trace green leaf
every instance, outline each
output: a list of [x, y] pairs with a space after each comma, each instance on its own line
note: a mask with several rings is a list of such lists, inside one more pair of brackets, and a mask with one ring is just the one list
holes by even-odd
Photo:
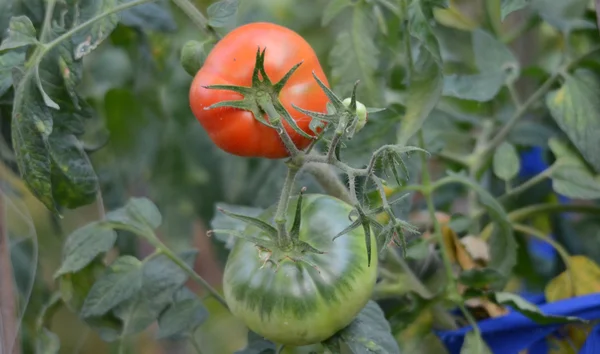
[[418, 39], [422, 48], [429, 52], [430, 56], [441, 69], [442, 66], [442, 62], [439, 43], [430, 24], [433, 19], [432, 11], [434, 7], [439, 6], [439, 4], [433, 3], [428, 3], [425, 1], [412, 1], [408, 8], [409, 16], [409, 25], [408, 30], [410, 35]]
[[64, 274], [77, 272], [84, 268], [100, 254], [109, 251], [113, 246], [116, 240], [117, 236], [113, 230], [106, 227], [100, 223], [94, 222], [80, 228], [76, 230], [68, 236], [63, 249], [63, 258], [61, 266], [55, 274], [55, 278]]
[[461, 349], [460, 354], [493, 354], [487, 344], [476, 332], [470, 331], [465, 335], [465, 339], [463, 345]]
[[158, 338], [165, 338], [190, 332], [202, 324], [207, 319], [209, 314], [208, 311], [202, 302], [196, 297], [189, 299], [185, 299], [175, 302], [168, 307], [161, 315], [158, 322], [159, 326]]
[[520, 71], [520, 66], [518, 60], [506, 45], [487, 32], [479, 29], [472, 32], [473, 51], [475, 56], [475, 60], [479, 73], [477, 74], [456, 74], [445, 77], [444, 86], [444, 95], [458, 98], [483, 102], [488, 101], [494, 98], [507, 81], [516, 79], [519, 75]]
[[[120, 14], [117, 12], [105, 16], [95, 22], [85, 30], [79, 31], [73, 38], [73, 42], [75, 46], [73, 58], [77, 60], [92, 52], [105, 39], [109, 36], [116, 27], [120, 19]], [[102, 1], [91, 1], [77, 2], [72, 11], [81, 13], [78, 23], [82, 23], [91, 19], [101, 14], [110, 12], [115, 7], [120, 4], [120, 0], [104, 0]]]
[[534, 304], [513, 293], [503, 292], [497, 292], [491, 296], [492, 300], [500, 305], [509, 306], [513, 308], [535, 322], [541, 325], [576, 323], [587, 323], [587, 321], [573, 316], [564, 316], [546, 315]]
[[64, 274], [58, 278], [61, 297], [67, 308], [76, 313], [80, 312], [81, 309], [89, 292], [96, 280], [104, 274], [106, 268], [100, 260], [96, 260], [77, 272]]
[[9, 25], [10, 20], [12, 16], [13, 4], [11, 1], [4, 1], [0, 2], [0, 39], [1, 39], [7, 29]]
[[208, 20], [208, 24], [212, 27], [225, 27], [230, 25], [233, 20], [234, 20], [238, 10], [239, 4], [239, 0], [222, 0], [212, 4], [207, 8]]
[[251, 331], [248, 331], [247, 341], [247, 345], [244, 349], [236, 351], [234, 354], [276, 354], [276, 345], [255, 333]]
[[352, 323], [324, 342], [322, 343], [328, 348], [339, 348], [342, 342], [346, 345], [352, 353], [359, 354], [366, 353], [389, 354], [400, 353], [398, 345], [391, 332], [390, 326], [378, 304], [374, 301], [370, 300]]
[[[21, 78], [16, 89], [13, 107], [11, 131], [16, 160], [21, 175], [27, 186], [38, 199], [50, 210], [56, 212], [56, 204], [52, 193], [51, 170], [51, 161], [49, 151], [48, 138], [52, 130], [53, 123], [50, 110], [44, 102], [39, 91], [32, 79], [31, 71]], [[13, 82], [15, 77], [13, 71]]]
[[25, 61], [25, 53], [15, 51], [11, 51], [0, 55], [0, 97], [6, 93], [10, 88], [13, 84], [12, 73], [13, 67], [22, 67]]
[[443, 78], [441, 68], [428, 51], [422, 50], [415, 64], [415, 72], [412, 73], [408, 94], [406, 106], [406, 112], [402, 120], [401, 126], [398, 138], [398, 144], [404, 146], [421, 128], [423, 124], [435, 107], [441, 95], [443, 87]]
[[548, 24], [566, 33], [568, 33], [575, 30], [596, 29], [596, 24], [592, 21], [585, 19], [584, 15], [590, 0], [566, 0], [562, 1], [548, 0], [532, 0], [531, 3], [532, 10], [536, 11]]
[[323, 11], [321, 25], [324, 26], [328, 25], [332, 20], [346, 8], [352, 5], [352, 2], [349, 0], [330, 0], [327, 5]]
[[600, 135], [596, 132], [600, 131], [600, 122], [597, 118], [600, 114], [600, 82], [597, 76], [592, 72], [581, 68], [573, 74], [568, 76], [560, 89], [551, 92], [547, 95], [546, 102], [551, 114], [558, 125], [566, 134], [572, 142], [578, 149], [589, 164], [594, 168], [596, 172], [600, 173], [600, 156], [597, 151], [600, 144]]
[[372, 19], [370, 7], [362, 2], [354, 4], [350, 15], [349, 28], [340, 32], [331, 50], [329, 57], [331, 68], [331, 82], [340, 96], [345, 97], [350, 96], [356, 81], [360, 80], [357, 94], [361, 102], [370, 106], [381, 106], [380, 90], [376, 81], [376, 71], [378, 64], [380, 52], [374, 41], [377, 29], [376, 22]]
[[486, 268], [478, 269], [475, 268], [461, 272], [459, 279], [460, 282], [465, 285], [474, 288], [482, 288], [490, 284], [499, 282], [503, 281], [504, 276], [495, 270], [490, 268]]
[[101, 316], [124, 301], [135, 295], [142, 287], [142, 263], [134, 257], [130, 256], [121, 256], [111, 265], [105, 274], [92, 287], [85, 301], [81, 310], [81, 317]]
[[532, 0], [502, 0], [501, 3], [501, 17], [502, 21], [511, 13], [519, 10], [524, 8], [530, 4]]
[[135, 6], [121, 12], [121, 17], [120, 22], [125, 25], [151, 31], [170, 32], [175, 31], [177, 27], [169, 6], [169, 2], [162, 1], [160, 2], [153, 2]]
[[582, 160], [577, 152], [569, 148], [568, 145], [553, 137], [549, 142], [549, 145], [556, 158], [551, 175], [553, 189], [558, 193], [567, 197], [588, 200], [600, 198], [600, 175], [594, 173]]
[[493, 171], [496, 176], [504, 181], [508, 181], [514, 178], [518, 174], [520, 167], [520, 162], [518, 154], [516, 148], [511, 144], [507, 142], [503, 142], [495, 151], [493, 157]]
[[26, 16], [17, 16], [11, 18], [7, 34], [0, 47], [0, 52], [11, 49], [23, 47], [37, 43], [36, 35], [36, 31], [30, 19]]
[[[517, 261], [517, 243], [515, 239], [511, 225], [506, 212], [500, 203], [486, 190], [474, 181], [464, 175], [455, 173], [449, 173], [449, 180], [463, 184], [477, 193], [481, 202], [494, 222], [495, 226], [493, 234], [490, 241], [491, 260], [488, 266], [497, 271], [504, 276], [506, 280]], [[501, 286], [500, 282], [494, 285]]]
[[58, 354], [60, 349], [60, 340], [58, 336], [54, 333], [44, 327], [41, 332], [37, 338], [36, 343], [36, 349], [35, 354]]
[[152, 302], [141, 290], [137, 295], [123, 302], [114, 308], [115, 315], [122, 320], [122, 329], [121, 336], [128, 336], [142, 332], [155, 321], [159, 316], [164, 307], [156, 306]]
[[115, 227], [120, 228], [124, 228], [140, 235], [144, 235], [156, 229], [162, 222], [162, 216], [156, 205], [147, 198], [143, 197], [139, 198], [132, 198], [127, 202], [125, 206], [107, 213], [106, 220]]
[[[175, 293], [184, 285], [188, 278], [188, 275], [165, 255], [162, 254], [144, 263], [143, 269], [143, 281], [142, 292], [146, 298], [156, 307], [165, 306], [171, 302]], [[178, 255], [192, 268], [198, 252], [197, 250], [189, 250]]]

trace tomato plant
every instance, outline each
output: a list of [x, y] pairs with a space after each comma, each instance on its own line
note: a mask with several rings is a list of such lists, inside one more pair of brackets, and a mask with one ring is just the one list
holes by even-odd
[[[292, 200], [288, 208], [288, 220], [295, 220], [296, 208], [300, 207], [302, 218], [297, 232], [299, 240], [304, 242], [324, 253], [315, 253], [294, 247], [287, 251], [278, 247], [268, 250], [244, 239], [237, 242], [229, 255], [223, 278], [225, 298], [233, 314], [240, 317], [256, 333], [278, 343], [300, 346], [324, 341], [349, 324], [366, 304], [371, 295], [377, 275], [377, 268], [368, 266], [364, 230], [360, 228], [334, 240], [336, 236], [349, 225], [348, 214], [352, 209], [349, 204], [330, 196], [313, 194], [304, 197], [302, 204]], [[248, 238], [262, 238], [273, 243], [277, 238], [267, 238], [258, 227], [250, 227], [244, 231]], [[273, 206], [265, 211], [259, 218], [266, 222], [272, 221], [277, 208]], [[371, 245], [376, 248], [374, 238]]]
[[598, 235], [600, 208], [600, 121], [600, 36], [598, 30], [598, 1], [588, 0], [118, 0], [73, 1], [0, 0], [0, 353], [99, 353], [306, 354], [455, 354], [593, 352], [600, 342], [600, 240]]
[[[266, 115], [262, 107], [252, 104], [245, 109], [230, 107], [206, 109], [211, 106], [224, 101], [239, 100], [243, 97], [247, 100], [254, 100], [261, 95], [276, 95], [299, 129], [303, 131], [304, 135], [291, 127], [288, 122], [284, 122], [284, 126], [296, 146], [301, 149], [307, 147], [315, 133], [309, 130], [310, 117], [294, 109], [292, 104], [306, 109], [325, 113], [328, 99], [312, 76], [313, 72], [326, 83], [328, 83], [314, 50], [300, 35], [285, 27], [270, 23], [251, 23], [237, 28], [229, 33], [216, 44], [197, 73], [191, 86], [189, 97], [192, 111], [217, 146], [230, 153], [241, 156], [252, 157], [281, 158], [289, 154], [275, 130], [261, 123], [254, 117]], [[257, 85], [253, 80], [257, 47], [268, 50], [269, 55], [265, 57], [264, 68], [270, 79], [276, 82], [284, 78], [287, 72], [297, 64], [302, 63], [283, 87], [276, 89], [257, 87], [253, 90], [244, 90], [244, 94], [223, 90], [209, 90], [204, 86], [215, 85], [230, 85], [251, 87]]]

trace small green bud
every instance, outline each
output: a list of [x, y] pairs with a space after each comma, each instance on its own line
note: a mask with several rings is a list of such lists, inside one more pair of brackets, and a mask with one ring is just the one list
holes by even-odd
[[214, 42], [210, 41], [200, 42], [193, 40], [189, 40], [191, 41], [186, 42], [181, 51], [180, 60], [182, 66], [186, 71], [186, 72], [192, 76], [195, 76], [198, 71], [203, 65], [210, 51], [214, 45]]
[[[356, 101], [356, 113], [358, 117], [359, 120], [356, 127], [356, 132], [360, 131], [365, 125], [367, 121], [367, 110], [366, 106], [358, 101]], [[351, 103], [351, 97], [345, 99], [341, 102], [347, 107], [349, 107]]]

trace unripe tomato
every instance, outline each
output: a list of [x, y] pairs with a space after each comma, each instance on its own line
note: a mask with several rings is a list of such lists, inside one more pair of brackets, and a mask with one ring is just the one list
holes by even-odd
[[[299, 238], [326, 254], [305, 254], [307, 262], [284, 259], [277, 268], [269, 262], [263, 268], [264, 254], [252, 243], [239, 238], [229, 255], [224, 272], [223, 287], [225, 298], [233, 314], [243, 320], [249, 328], [260, 335], [277, 343], [298, 346], [321, 342], [348, 325], [366, 304], [371, 296], [377, 275], [377, 248], [375, 238], [371, 236], [371, 265], [368, 266], [364, 229], [360, 227], [332, 241], [333, 237], [350, 224], [348, 216], [352, 209], [350, 205], [331, 196], [313, 194], [304, 196], [302, 206], [302, 219]], [[288, 230], [292, 223], [297, 202], [295, 197], [290, 203], [287, 213]], [[266, 222], [272, 222], [276, 207], [272, 206], [259, 217]], [[253, 226], [244, 230], [247, 235], [264, 238], [260, 230]]]
[[[316, 134], [309, 129], [311, 118], [299, 112], [292, 107], [292, 103], [301, 108], [325, 113], [328, 99], [312, 75], [312, 71], [328, 86], [327, 80], [314, 50], [300, 35], [289, 29], [272, 23], [251, 23], [237, 28], [230, 32], [214, 46], [201, 69], [196, 74], [191, 86], [189, 98], [192, 111], [200, 123], [208, 133], [213, 142], [223, 150], [235, 155], [249, 157], [282, 158], [288, 156], [288, 152], [276, 131], [254, 119], [253, 114], [249, 111], [227, 107], [205, 110], [205, 108], [222, 101], [242, 99], [242, 95], [233, 91], [208, 89], [203, 86], [220, 84], [242, 86], [251, 86], [257, 50], [266, 48], [265, 61], [265, 70], [271, 82], [276, 83], [296, 64], [303, 62], [287, 83], [279, 95], [280, 101], [300, 128], [312, 137]], [[297, 133], [283, 120], [284, 127], [298, 148], [302, 149], [308, 146], [311, 140]]]
[[[365, 105], [360, 102], [356, 101], [356, 113], [358, 117], [358, 122], [356, 128], [357, 132], [361, 130], [365, 125], [367, 121], [367, 109]], [[349, 107], [351, 103], [351, 97], [345, 99], [341, 102], [347, 107]]]

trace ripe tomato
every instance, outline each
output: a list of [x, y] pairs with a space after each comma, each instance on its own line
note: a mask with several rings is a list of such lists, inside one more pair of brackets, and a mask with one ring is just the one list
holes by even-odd
[[[233, 314], [243, 320], [249, 328], [260, 335], [277, 343], [298, 346], [321, 342], [348, 325], [369, 300], [376, 280], [377, 270], [377, 249], [375, 238], [371, 237], [372, 249], [372, 263], [368, 267], [364, 229], [360, 227], [332, 241], [333, 237], [350, 224], [348, 216], [353, 207], [331, 196], [313, 194], [303, 196], [302, 219], [299, 238], [326, 254], [305, 254], [306, 259], [317, 267], [319, 271], [306, 262], [285, 259], [279, 263], [278, 269], [269, 262], [261, 269], [264, 263], [264, 254], [252, 243], [239, 238], [228, 257], [224, 273], [223, 286], [225, 298]], [[292, 223], [297, 202], [295, 197], [290, 203], [287, 213], [288, 230]], [[272, 222], [276, 207], [270, 207], [260, 217], [264, 222]], [[264, 234], [254, 226], [248, 226], [244, 232], [248, 235], [265, 238]]]
[[[325, 113], [328, 99], [312, 75], [312, 71], [328, 86], [327, 80], [315, 53], [309, 44], [299, 35], [290, 29], [270, 23], [252, 23], [235, 28], [216, 44], [208, 56], [203, 66], [197, 73], [192, 83], [189, 95], [191, 109], [214, 143], [222, 149], [232, 154], [248, 157], [282, 158], [288, 156], [288, 152], [275, 130], [257, 121], [249, 111], [227, 107], [205, 110], [209, 105], [228, 100], [240, 100], [242, 95], [233, 91], [208, 89], [203, 86], [220, 84], [242, 86], [251, 86], [257, 50], [266, 48], [265, 63], [265, 70], [271, 82], [276, 83], [296, 64], [303, 62], [287, 83], [279, 95], [280, 101], [301, 129], [309, 135], [315, 136], [309, 128], [311, 118], [299, 112], [292, 107], [292, 103], [301, 108]], [[302, 149], [308, 146], [310, 140], [294, 131], [284, 120], [284, 127], [298, 148]]]

